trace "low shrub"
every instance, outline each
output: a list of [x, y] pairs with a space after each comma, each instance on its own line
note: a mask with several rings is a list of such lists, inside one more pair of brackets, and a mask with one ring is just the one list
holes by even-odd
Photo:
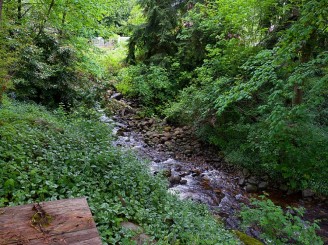
[[126, 244], [130, 233], [121, 227], [120, 222], [128, 220], [134, 222], [142, 226], [147, 234], [156, 239], [159, 244], [240, 244], [233, 234], [227, 231], [212, 217], [207, 208], [188, 202], [181, 201], [175, 196], [167, 193], [167, 183], [159, 177], [152, 176], [146, 163], [140, 161], [131, 153], [112, 147], [111, 127], [98, 121], [99, 115], [92, 111], [82, 108], [69, 115], [61, 108], [51, 113], [43, 107], [30, 104], [24, 104], [5, 100], [0, 109], [0, 178], [4, 184], [0, 186], [0, 207], [45, 201], [86, 196], [95, 219], [104, 244]]
[[262, 231], [261, 238], [268, 244], [273, 244], [277, 245], [282, 244], [300, 244], [304, 245], [317, 244], [323, 244], [321, 238], [316, 235], [316, 230], [320, 228], [315, 221], [312, 225], [310, 222], [301, 220], [304, 214], [304, 210], [300, 208], [295, 208], [289, 207], [286, 213], [281, 207], [276, 205], [271, 200], [262, 198], [262, 200], [253, 199], [252, 202], [253, 207], [244, 206], [241, 215], [243, 222], [243, 226], [245, 230], [250, 226], [258, 226]]

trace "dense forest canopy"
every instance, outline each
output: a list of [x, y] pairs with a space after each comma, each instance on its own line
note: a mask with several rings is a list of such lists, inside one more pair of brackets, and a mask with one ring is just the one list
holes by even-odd
[[[38, 201], [87, 196], [105, 245], [126, 242], [134, 236], [120, 226], [121, 221], [132, 220], [145, 227], [146, 231], [160, 244], [239, 244], [237, 237], [221, 225], [204, 207], [179, 200], [166, 192], [167, 184], [159, 177], [149, 175], [146, 166], [130, 154], [112, 146], [111, 128], [99, 122], [99, 105], [107, 107], [109, 90], [121, 93], [126, 98], [137, 102], [141, 108], [138, 117], [155, 117], [176, 126], [190, 126], [201, 140], [218, 151], [228, 163], [250, 171], [256, 175], [265, 176], [292, 191], [309, 190], [319, 195], [328, 195], [328, 0], [96, 0], [0, 0], [0, 180], [0, 207]], [[264, 242], [280, 244], [308, 244], [312, 241], [323, 244], [315, 234], [316, 227], [284, 213], [271, 202], [254, 201], [259, 210], [244, 213], [245, 220], [266, 214], [269, 209], [276, 210], [272, 220], [279, 219], [287, 228], [279, 235], [262, 236]], [[126, 46], [113, 41], [113, 48], [100, 49], [91, 44], [94, 37], [116, 40], [119, 35], [130, 38]], [[296, 228], [302, 230], [298, 233], [289, 231]]]

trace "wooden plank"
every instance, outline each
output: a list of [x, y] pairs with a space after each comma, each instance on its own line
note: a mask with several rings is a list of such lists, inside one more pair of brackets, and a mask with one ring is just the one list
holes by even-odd
[[33, 208], [34, 204], [13, 207], [9, 207], [0, 209], [0, 245], [21, 244], [48, 244], [52, 245], [71, 244], [80, 245], [85, 244], [100, 245], [101, 241], [94, 221], [86, 200], [85, 198], [78, 198], [74, 199], [62, 200], [42, 203], [41, 207], [50, 218], [49, 225], [41, 226], [41, 228], [36, 224], [31, 221], [36, 212]]

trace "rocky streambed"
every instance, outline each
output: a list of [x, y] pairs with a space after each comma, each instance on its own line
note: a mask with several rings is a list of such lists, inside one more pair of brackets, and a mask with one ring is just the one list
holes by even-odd
[[[317, 198], [309, 189], [302, 192], [292, 192], [281, 183], [273, 183], [268, 176], [254, 176], [246, 169], [240, 169], [225, 162], [222, 155], [210, 146], [199, 141], [190, 127], [176, 127], [152, 118], [142, 118], [137, 115], [129, 102], [124, 101], [116, 95], [113, 99], [116, 106], [118, 97], [119, 106], [115, 108], [117, 113], [110, 118], [103, 115], [101, 120], [115, 125], [114, 133], [116, 137], [115, 145], [135, 150], [140, 158], [149, 160], [151, 172], [155, 175], [160, 172], [164, 172], [170, 183], [169, 191], [176, 194], [182, 199], [190, 199], [196, 202], [207, 204], [213, 213], [222, 219], [227, 227], [236, 230], [240, 229], [240, 221], [238, 217], [242, 204], [249, 205], [251, 197], [257, 197], [265, 191], [275, 203], [284, 206], [306, 207], [305, 219], [312, 221], [320, 218], [320, 229], [319, 234], [328, 245], [328, 201], [323, 198]], [[248, 235], [258, 238], [260, 234], [257, 229], [253, 228], [247, 231]]]

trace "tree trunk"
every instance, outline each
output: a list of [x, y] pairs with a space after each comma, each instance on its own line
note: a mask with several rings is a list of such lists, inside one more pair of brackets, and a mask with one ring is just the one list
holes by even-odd
[[0, 24], [1, 26], [2, 18], [2, 12], [3, 0], [0, 0]]
[[[303, 101], [303, 94], [304, 92], [302, 88], [300, 87], [304, 86], [304, 82], [300, 82], [302, 83], [298, 83], [294, 84], [294, 94], [293, 105], [300, 105]], [[309, 61], [311, 57], [312, 51], [311, 39], [309, 42], [304, 45], [301, 51], [301, 55], [300, 60], [301, 63], [305, 63]], [[315, 36], [314, 34], [311, 35]]]
[[64, 34], [64, 30], [66, 18], [67, 13], [66, 9], [63, 13], [61, 24], [61, 29], [59, 30], [60, 36], [63, 36]]
[[17, 3], [17, 23], [20, 24], [21, 24], [22, 14], [22, 0], [18, 0]]
[[37, 36], [39, 36], [42, 32], [50, 16], [52, 9], [53, 8], [55, 4], [55, 0], [52, 0], [50, 4], [46, 15], [40, 26], [40, 28]]

